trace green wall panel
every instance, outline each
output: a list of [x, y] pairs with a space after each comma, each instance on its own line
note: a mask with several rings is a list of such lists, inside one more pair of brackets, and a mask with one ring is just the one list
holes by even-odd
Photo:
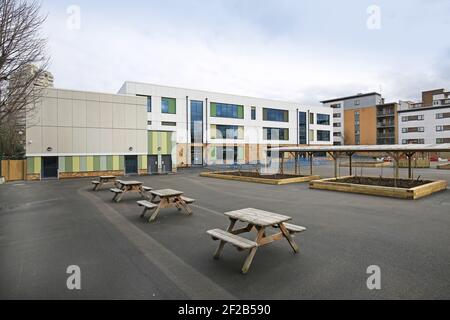
[[242, 106], [238, 106], [238, 117], [239, 119], [243, 119], [244, 117], [244, 107]]
[[107, 169], [107, 156], [100, 156], [100, 171], [106, 171]]
[[80, 172], [85, 172], [89, 171], [87, 169], [87, 157], [83, 156], [84, 157], [80, 157]]
[[217, 107], [216, 103], [211, 103], [210, 110], [210, 114], [211, 112], [210, 116], [212, 117], [216, 117], [217, 113]]
[[61, 172], [66, 172], [65, 167], [66, 169], [65, 158], [66, 157], [59, 157], [58, 162], [58, 168], [60, 171]]
[[112, 171], [114, 170], [113, 165], [113, 156], [107, 156], [107, 169], [108, 171]]
[[119, 156], [119, 170], [123, 171], [125, 168], [125, 160], [124, 156]]
[[35, 173], [34, 162], [34, 157], [31, 157], [27, 158], [27, 173], [29, 174], [33, 174]]
[[100, 156], [94, 156], [93, 159], [93, 171], [95, 172], [100, 171]]
[[73, 161], [72, 157], [64, 157], [65, 159], [65, 168], [64, 172], [69, 172], [67, 173], [73, 172], [73, 164], [72, 159]]

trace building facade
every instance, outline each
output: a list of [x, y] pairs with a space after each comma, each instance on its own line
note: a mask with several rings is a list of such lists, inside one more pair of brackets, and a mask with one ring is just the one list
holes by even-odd
[[265, 154], [268, 146], [312, 145], [332, 145], [333, 125], [333, 114], [331, 109], [327, 107], [315, 107], [309, 108], [296, 103], [279, 101], [211, 92], [132, 82], [125, 82], [119, 92], [120, 94], [140, 96], [146, 98], [148, 102], [147, 117], [149, 132], [157, 136], [162, 132], [171, 132], [176, 139], [177, 151], [177, 167], [211, 164], [254, 163], [265, 158]]
[[51, 178], [65, 178], [106, 175], [151, 174], [173, 172], [179, 167], [216, 164], [253, 163], [266, 159], [267, 148], [271, 146], [316, 145], [331, 145], [333, 137], [333, 110], [324, 106], [310, 108], [293, 103], [210, 92], [130, 82], [126, 82], [117, 94], [109, 94], [47, 88], [33, 111], [27, 114], [26, 146], [27, 166], [27, 179], [32, 180]]
[[442, 89], [434, 90], [422, 92], [422, 102], [418, 103], [406, 102], [401, 102], [398, 114], [399, 140], [403, 144], [435, 144], [450, 143], [450, 92], [446, 92]]

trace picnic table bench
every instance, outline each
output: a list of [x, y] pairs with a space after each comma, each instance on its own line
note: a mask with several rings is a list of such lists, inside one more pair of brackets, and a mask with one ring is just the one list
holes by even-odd
[[109, 184], [111, 183], [116, 184], [117, 178], [114, 176], [100, 176], [98, 179], [91, 182], [94, 186], [94, 189], [92, 190], [96, 191], [100, 190], [103, 186], [105, 184]]
[[132, 193], [136, 193], [140, 194], [142, 198], [147, 199], [151, 198], [148, 194], [148, 192], [152, 190], [152, 188], [143, 186], [143, 183], [138, 181], [130, 181], [116, 180], [117, 187], [115, 188], [111, 188], [110, 191], [114, 193], [113, 201], [118, 202], [120, 202], [125, 194]]
[[[216, 241], [221, 241], [214, 255], [215, 260], [221, 257], [225, 245], [229, 243], [235, 247], [240, 251], [250, 250], [241, 272], [245, 274], [248, 272], [258, 248], [283, 239], [286, 239], [295, 253], [299, 253], [299, 248], [292, 238], [294, 234], [306, 231], [306, 228], [286, 223], [292, 219], [291, 217], [261, 210], [250, 208], [224, 213], [230, 220], [230, 224], [227, 230], [214, 229], [206, 232]], [[254, 242], [238, 235], [251, 232], [255, 230], [257, 234]], [[267, 234], [267, 228], [280, 229], [280, 232], [272, 235]], [[246, 227], [239, 229], [234, 229], [237, 222], [247, 223]]]
[[150, 210], [155, 210], [149, 219], [149, 223], [150, 222], [154, 221], [157, 217], [161, 209], [172, 208], [176, 208], [180, 211], [182, 210], [188, 215], [192, 215], [192, 209], [188, 206], [196, 201], [193, 199], [183, 196], [184, 192], [171, 189], [165, 189], [161, 190], [150, 190], [152, 197], [151, 201], [142, 201], [138, 202], [138, 206], [145, 207], [141, 217], [145, 217], [146, 212]]

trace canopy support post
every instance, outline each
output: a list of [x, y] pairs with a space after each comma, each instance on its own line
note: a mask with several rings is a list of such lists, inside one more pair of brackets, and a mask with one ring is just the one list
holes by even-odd
[[353, 176], [353, 171], [352, 156], [355, 154], [352, 152], [348, 152], [347, 155], [349, 158], [349, 168], [350, 176]]
[[309, 155], [310, 169], [310, 174], [312, 177], [313, 173], [313, 154], [314, 153], [310, 152], [307, 154]]
[[334, 169], [335, 177], [337, 180], [338, 176], [338, 166], [339, 152], [331, 152], [329, 153], [334, 160]]
[[406, 157], [407, 155], [408, 161], [408, 178], [412, 180], [413, 179], [412, 164], [412, 157], [416, 154], [411, 152], [412, 153], [405, 153]]
[[284, 175], [284, 152], [281, 152], [280, 155], [281, 159], [280, 164], [281, 168], [280, 173], [281, 171], [281, 175]]

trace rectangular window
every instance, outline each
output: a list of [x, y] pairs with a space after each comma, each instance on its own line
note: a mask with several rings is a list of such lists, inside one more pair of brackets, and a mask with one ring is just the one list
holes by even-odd
[[203, 102], [201, 101], [191, 101], [191, 143], [203, 143]]
[[332, 104], [331, 107], [332, 108], [336, 109], [340, 109], [341, 108], [341, 104]]
[[342, 135], [342, 133], [340, 132], [334, 132], [333, 135], [335, 137], [341, 137]]
[[314, 115], [314, 113], [310, 113], [310, 124], [313, 125], [315, 124], [314, 118], [315, 120]]
[[288, 141], [289, 139], [289, 129], [285, 128], [263, 128], [263, 134], [264, 140], [273, 140]]
[[176, 114], [176, 99], [172, 98], [167, 98], [163, 97], [161, 101], [161, 112], [165, 114]]
[[354, 103], [355, 106], [359, 106], [360, 104], [360, 100], [355, 100]]
[[436, 144], [441, 144], [450, 143], [450, 138], [437, 138], [436, 140]]
[[317, 124], [320, 125], [330, 125], [330, 116], [325, 114], [317, 114]]
[[317, 141], [330, 141], [330, 131], [318, 130], [317, 133]]
[[211, 102], [210, 112], [211, 117], [229, 118], [240, 119], [244, 119], [244, 108], [242, 105], [238, 105], [221, 103], [217, 103]]
[[425, 142], [425, 140], [423, 139], [404, 139], [406, 140], [402, 140], [402, 144], [406, 145], [407, 144], [424, 144]]
[[251, 110], [251, 120], [256, 120], [256, 107], [252, 107]]
[[289, 111], [285, 110], [272, 109], [268, 108], [264, 108], [263, 111], [263, 120], [265, 121], [284, 122], [289, 122]]
[[402, 133], [409, 133], [424, 132], [425, 130], [425, 128], [423, 127], [412, 127], [408, 128], [402, 128]]
[[152, 121], [147, 121], [148, 126], [151, 126], [152, 125]]
[[244, 127], [239, 126], [227, 125], [212, 125], [211, 128], [211, 139], [221, 139], [240, 140], [244, 139]]
[[341, 127], [341, 123], [339, 122], [335, 123], [332, 125], [337, 128], [340, 128]]
[[450, 118], [450, 112], [448, 113], [442, 113], [436, 114], [436, 119], [441, 119]]
[[151, 96], [141, 95], [137, 94], [136, 96], [141, 97], [145, 97], [147, 100], [147, 112], [150, 113], [152, 112], [152, 98]]
[[314, 130], [309, 130], [309, 139], [310, 143], [311, 141], [315, 141], [315, 134]]
[[416, 115], [412, 116], [406, 116], [402, 117], [402, 122], [419, 121], [423, 121], [424, 119], [424, 115]]
[[176, 126], [177, 125], [176, 122], [162, 122], [162, 126]]
[[334, 115], [333, 113], [333, 118], [341, 118], [341, 113], [335, 113]]
[[299, 144], [307, 144], [307, 113], [305, 112], [299, 112]]
[[436, 126], [436, 131], [439, 132], [446, 131], [450, 131], [450, 125], [439, 125], [441, 126]]

